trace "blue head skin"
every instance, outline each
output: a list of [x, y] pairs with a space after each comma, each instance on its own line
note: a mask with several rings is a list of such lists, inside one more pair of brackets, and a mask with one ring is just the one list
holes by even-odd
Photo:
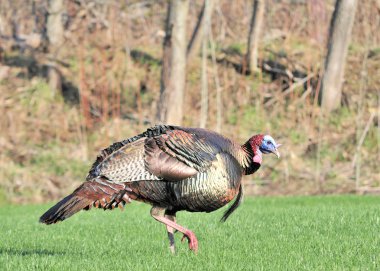
[[271, 153], [275, 154], [278, 158], [280, 157], [280, 153], [278, 151], [278, 147], [282, 144], [276, 144], [276, 143], [273, 138], [269, 135], [265, 135], [259, 148], [262, 153], [267, 154]]

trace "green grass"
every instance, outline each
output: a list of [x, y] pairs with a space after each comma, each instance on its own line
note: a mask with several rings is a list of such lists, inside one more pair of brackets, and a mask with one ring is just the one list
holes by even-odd
[[219, 223], [223, 210], [208, 214], [194, 214], [182, 212], [178, 214], [179, 222], [193, 230], [197, 235], [200, 247], [198, 255], [188, 252], [187, 244], [178, 242], [181, 235], [177, 234], [177, 254], [173, 256], [169, 252], [167, 238], [164, 227], [150, 217], [148, 205], [137, 203], [127, 206], [125, 212], [93, 210], [89, 212], [82, 212], [62, 223], [51, 226], [42, 225], [37, 222], [38, 218], [50, 205], [27, 206], [9, 206], [0, 208], [0, 270], [240, 270], [380, 270], [380, 198], [367, 196], [321, 196], [315, 197], [248, 198], [226, 223]]

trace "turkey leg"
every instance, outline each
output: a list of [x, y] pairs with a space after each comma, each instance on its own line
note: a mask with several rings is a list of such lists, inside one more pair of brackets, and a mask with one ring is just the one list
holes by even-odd
[[151, 216], [158, 221], [166, 225], [168, 231], [169, 241], [171, 242], [170, 237], [172, 234], [173, 238], [173, 244], [174, 242], [174, 230], [173, 233], [169, 233], [169, 229], [171, 228], [176, 230], [184, 234], [184, 235], [188, 240], [190, 250], [192, 250], [196, 253], [198, 249], [198, 242], [196, 237], [194, 233], [188, 229], [187, 229], [168, 218], [165, 217], [165, 209], [158, 207], [153, 207], [151, 210]]
[[[169, 243], [169, 247], [172, 253], [174, 254], [175, 252], [175, 241], [174, 237], [175, 229], [170, 226], [166, 225], [167, 233], [168, 233]], [[176, 222], [175, 216], [174, 215], [170, 215], [166, 214], [165, 217], [170, 220], [174, 222]]]

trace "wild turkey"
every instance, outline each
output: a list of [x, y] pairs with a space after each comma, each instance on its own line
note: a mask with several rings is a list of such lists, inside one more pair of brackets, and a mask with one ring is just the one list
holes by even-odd
[[240, 204], [243, 193], [241, 182], [242, 175], [252, 174], [259, 169], [262, 161], [262, 154], [273, 153], [279, 157], [278, 146], [270, 135], [256, 135], [250, 138], [245, 144], [241, 146], [217, 133], [203, 129], [163, 125], [159, 125], [148, 129], [143, 133], [123, 141], [115, 143], [102, 151], [93, 165], [84, 183], [41, 216], [40, 223], [51, 224], [64, 220], [82, 209], [88, 210], [93, 206], [105, 209], [112, 209], [117, 206], [121, 208], [132, 200], [142, 201], [152, 205], [151, 214], [156, 220], [166, 225], [171, 251], [174, 252], [174, 231], [176, 230], [184, 234], [183, 238], [187, 238], [191, 250], [198, 251], [198, 242], [193, 232], [177, 224], [175, 217], [177, 211], [204, 212], [211, 212], [224, 206], [236, 196], [236, 200], [224, 214], [221, 220], [225, 221]]

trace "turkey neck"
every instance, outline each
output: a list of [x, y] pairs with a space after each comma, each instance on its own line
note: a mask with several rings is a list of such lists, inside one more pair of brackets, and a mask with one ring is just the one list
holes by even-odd
[[258, 147], [254, 150], [253, 150], [249, 139], [246, 143], [241, 146], [242, 153], [241, 157], [242, 157], [241, 161], [239, 161], [244, 170], [244, 174], [247, 175], [253, 174], [256, 170], [257, 171], [261, 164], [253, 161], [255, 156], [257, 155], [261, 155], [260, 151]]

